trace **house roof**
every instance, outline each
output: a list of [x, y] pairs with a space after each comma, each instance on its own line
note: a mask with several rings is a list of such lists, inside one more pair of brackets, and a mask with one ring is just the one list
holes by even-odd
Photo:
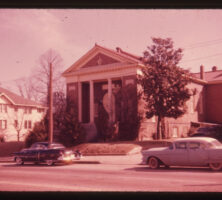
[[[92, 48], [85, 54], [76, 61], [76, 62], [63, 72], [63, 76], [70, 75], [78, 74], [82, 73], [93, 72], [97, 70], [108, 70], [108, 69], [105, 69], [103, 65], [95, 66], [92, 68], [79, 68], [79, 67], [84, 60], [85, 59], [89, 56], [96, 52], [101, 52], [99, 51], [105, 52], [111, 55], [115, 55], [115, 56], [123, 58], [123, 60], [124, 60], [138, 66], [142, 66], [144, 65], [144, 61], [142, 56], [140, 56], [127, 52], [123, 50], [119, 47], [116, 47], [116, 50], [110, 49], [106, 47], [95, 44], [96, 45]], [[194, 83], [195, 82], [202, 84], [206, 84], [207, 83], [206, 80], [204, 80], [200, 79], [200, 75], [191, 73], [191, 79]], [[111, 64], [109, 65], [109, 70], [116, 67], [117, 68], [120, 66], [128, 64], [127, 65], [130, 63], [126, 63], [122, 62], [124, 63], [117, 63]]]
[[[217, 70], [215, 71], [208, 71], [204, 72], [204, 80], [205, 80], [209, 82], [220, 81], [222, 81], [222, 70]], [[200, 79], [200, 73], [193, 73], [193, 76], [196, 78]]]
[[39, 107], [43, 107], [43, 105], [34, 101], [27, 99], [12, 92], [8, 90], [1, 87], [0, 88], [0, 96], [4, 96], [11, 102], [13, 102], [11, 103], [15, 105], [30, 106]]
[[128, 53], [130, 52], [123, 51], [120, 47], [116, 47], [116, 51], [105, 47], [101, 46], [97, 44], [94, 45], [100, 48], [107, 50], [111, 52], [122, 56], [126, 58], [131, 59], [139, 63], [142, 63], [142, 57], [140, 56], [138, 56], [134, 54]]
[[[121, 49], [122, 48], [117, 47], [116, 50], [111, 49], [101, 46], [97, 44], [94, 44], [96, 45], [85, 54], [81, 57], [72, 65], [66, 70], [63, 73], [63, 75], [74, 71], [79, 70], [79, 67], [86, 58], [90, 56], [96, 52], [103, 52], [114, 56], [119, 58], [120, 59], [124, 60], [127, 62], [137, 64], [143, 64], [142, 59], [142, 57], [126, 52]], [[103, 67], [105, 66], [100, 66]]]

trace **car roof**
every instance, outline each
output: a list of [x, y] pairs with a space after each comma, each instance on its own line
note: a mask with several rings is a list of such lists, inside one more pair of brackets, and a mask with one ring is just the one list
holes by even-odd
[[217, 140], [215, 138], [205, 137], [188, 137], [186, 138], [180, 138], [175, 140], [174, 142], [180, 142], [178, 141], [183, 142], [195, 141], [204, 142], [211, 142]]
[[[48, 142], [37, 142], [33, 144], [39, 144], [48, 145], [50, 143]], [[61, 145], [63, 144], [53, 142], [50, 144], [55, 145]]]

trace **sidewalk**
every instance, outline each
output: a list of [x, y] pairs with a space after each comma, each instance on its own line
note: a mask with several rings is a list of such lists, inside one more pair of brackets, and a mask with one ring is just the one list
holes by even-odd
[[[128, 164], [135, 165], [140, 164], [142, 160], [142, 155], [139, 153], [135, 153], [137, 154], [123, 155], [105, 155], [99, 156], [101, 155], [84, 156], [79, 160], [75, 160], [74, 163], [84, 163], [101, 164], [113, 164], [120, 165], [118, 164], [124, 165]], [[13, 157], [0, 157], [0, 162], [14, 162]]]
[[85, 161], [92, 162], [92, 161], [104, 164], [115, 164], [120, 165], [118, 164], [124, 165], [128, 164], [132, 165], [136, 165], [141, 163], [142, 161], [142, 155], [139, 153], [135, 154], [125, 155], [106, 155], [99, 156], [101, 155], [93, 156], [86, 156], [82, 157], [80, 161], [84, 162]]

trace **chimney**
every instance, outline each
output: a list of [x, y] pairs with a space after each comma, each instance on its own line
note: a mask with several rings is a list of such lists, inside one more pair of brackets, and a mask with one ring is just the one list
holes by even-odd
[[116, 47], [116, 51], [119, 53], [121, 50], [121, 48], [120, 47]]
[[217, 70], [217, 66], [213, 66], [212, 69], [213, 72], [216, 72]]
[[200, 79], [204, 80], [205, 79], [204, 66], [202, 64], [200, 67]]

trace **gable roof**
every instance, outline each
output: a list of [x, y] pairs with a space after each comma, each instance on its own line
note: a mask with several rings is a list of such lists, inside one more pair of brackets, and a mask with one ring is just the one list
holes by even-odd
[[[127, 62], [116, 62], [105, 65], [109, 67], [109, 70], [115, 70], [119, 68], [130, 67], [135, 67], [135, 65], [142, 66], [144, 66], [144, 61], [142, 56], [140, 56], [124, 51], [119, 47], [116, 47], [116, 50], [111, 49], [95, 44], [96, 45], [85, 54], [81, 57], [72, 65], [66, 70], [62, 73], [63, 76], [70, 75], [85, 73], [89, 72], [92, 73], [99, 71], [98, 70], [102, 71], [108, 69], [105, 69], [104, 65], [99, 65], [93, 66], [93, 68], [86, 67], [86, 64], [89, 63], [89, 60], [84, 63], [84, 60], [88, 58], [93, 55], [94, 57], [102, 52], [111, 55], [119, 57], [117, 58], [121, 58], [124, 60], [129, 62], [125, 63]], [[203, 80], [199, 77], [191, 73], [190, 76], [191, 81], [194, 82], [201, 84], [207, 84], [206, 80]]]
[[[142, 57], [134, 55], [130, 53], [124, 51], [120, 48], [118, 47], [117, 46], [116, 51], [99, 45], [98, 44], [94, 44], [96, 45], [91, 49], [66, 70], [63, 73], [63, 75], [65, 75], [69, 73], [77, 70], [82, 65], [86, 64], [85, 61], [85, 60], [93, 55], [94, 56], [99, 53], [104, 53], [104, 54], [112, 56], [116, 58], [116, 60], [124, 61], [125, 62], [135, 64], [143, 64], [142, 59]], [[102, 67], [105, 67], [101, 65], [99, 65]]]
[[[218, 81], [222, 81], [222, 70], [217, 70], [215, 71], [208, 71], [204, 72], [204, 77], [205, 81], [211, 82]], [[193, 76], [199, 79], [200, 79], [200, 73], [193, 73]]]
[[40, 107], [44, 107], [43, 105], [34, 101], [27, 99], [12, 92], [8, 90], [1, 87], [0, 88], [0, 96], [5, 96], [11, 103], [15, 105], [28, 106]]

